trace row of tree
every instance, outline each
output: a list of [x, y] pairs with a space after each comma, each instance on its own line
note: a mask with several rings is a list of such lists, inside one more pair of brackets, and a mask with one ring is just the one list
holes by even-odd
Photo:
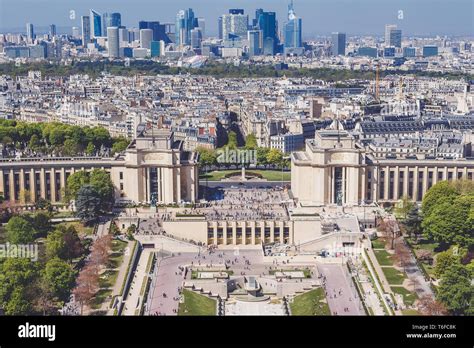
[[[470, 315], [474, 314], [474, 287], [471, 282], [474, 277], [474, 261], [473, 257], [474, 239], [474, 182], [467, 180], [458, 180], [454, 181], [442, 181], [430, 188], [423, 198], [420, 211], [418, 207], [406, 197], [401, 200], [394, 210], [402, 222], [401, 227], [410, 237], [415, 236], [417, 240], [421, 235], [428, 241], [435, 242], [439, 245], [438, 249], [443, 250], [436, 255], [435, 260], [434, 275], [440, 281], [436, 293], [436, 301], [426, 306], [423, 301], [422, 306], [437, 309], [434, 314], [442, 314], [442, 309], [453, 314], [465, 314]], [[401, 254], [395, 251], [395, 255]]]
[[[54, 230], [47, 213], [42, 212], [32, 216], [28, 215], [14, 216], [10, 219], [6, 227], [6, 237], [8, 242], [12, 244], [27, 244], [35, 242], [40, 245], [38, 259], [32, 258], [9, 257], [0, 259], [0, 307], [9, 315], [42, 314], [54, 314], [68, 299], [71, 291], [74, 286], [76, 273], [72, 261], [84, 255], [86, 249], [75, 228], [71, 226], [67, 227], [59, 225]], [[44, 248], [37, 242], [39, 237], [46, 237], [44, 241]]]
[[102, 149], [110, 149], [112, 153], [117, 153], [125, 150], [129, 143], [124, 137], [112, 138], [107, 130], [102, 127], [83, 127], [63, 124], [55, 122], [49, 123], [30, 123], [13, 120], [0, 120], [0, 140], [6, 150], [19, 150], [34, 153], [63, 155], [61, 156], [93, 155]]
[[[279, 150], [265, 147], [258, 147], [255, 135], [249, 134], [246, 138], [244, 147], [239, 148], [237, 142], [237, 134], [231, 130], [228, 135], [228, 141], [225, 146], [217, 150], [200, 147], [196, 148], [200, 156], [199, 163], [201, 167], [213, 167], [211, 166], [225, 167], [236, 164], [238, 163], [228, 163], [219, 161], [219, 155], [218, 150], [223, 150], [227, 149], [234, 150], [240, 149], [241, 150], [256, 150], [256, 164], [263, 167], [272, 166], [280, 168], [285, 168], [289, 167], [289, 161], [284, 158], [284, 154]], [[248, 165], [250, 163], [241, 163], [244, 165]]]
[[[133, 76], [142, 74], [153, 75], [159, 74], [166, 75], [176, 75], [186, 73], [197, 75], [205, 75], [217, 77], [231, 77], [235, 78], [258, 77], [310, 77], [327, 81], [341, 81], [357, 79], [364, 80], [372, 80], [375, 72], [358, 70], [323, 68], [290, 68], [286, 70], [277, 70], [274, 66], [267, 64], [253, 64], [236, 66], [231, 64], [211, 62], [199, 68], [173, 67], [149, 60], [141, 61], [131, 61], [129, 66], [125, 66], [123, 62], [111, 62], [105, 61], [75, 61], [68, 65], [44, 63], [30, 63], [17, 66], [13, 63], [0, 65], [0, 75], [4, 74], [12, 76], [25, 75], [31, 70], [40, 70], [44, 76], [66, 76], [78, 74], [86, 74], [92, 77], [98, 77], [103, 71], [122, 76]], [[436, 77], [442, 77], [450, 79], [458, 79], [463, 78], [470, 80], [474, 79], [472, 74], [453, 72], [438, 72], [414, 70], [410, 71], [400, 70], [394, 71], [380, 71], [381, 76], [392, 74], [406, 75], [411, 74], [419, 76]]]

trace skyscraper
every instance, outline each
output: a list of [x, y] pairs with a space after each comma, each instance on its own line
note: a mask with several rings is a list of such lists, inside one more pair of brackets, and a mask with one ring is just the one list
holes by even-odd
[[288, 21], [285, 25], [284, 30], [285, 40], [284, 44], [285, 48], [298, 48], [302, 47], [302, 19], [296, 16], [293, 5], [293, 1], [292, 0], [288, 8]]
[[201, 47], [202, 37], [202, 33], [200, 28], [196, 27], [191, 30], [191, 48], [196, 49], [200, 48]]
[[222, 40], [223, 39], [222, 24], [222, 16], [221, 16], [219, 17], [218, 18], [218, 38]]
[[345, 33], [333, 32], [331, 36], [332, 40], [332, 45], [331, 49], [332, 55], [336, 56], [339, 55], [345, 55], [346, 38], [346, 34]]
[[151, 41], [153, 41], [153, 31], [150, 29], [140, 29], [140, 44], [142, 48], [152, 49], [151, 48]]
[[202, 38], [206, 37], [205, 36], [205, 19], [201, 17], [200, 17], [198, 18], [197, 19], [198, 26], [201, 30]]
[[228, 14], [222, 15], [222, 37], [224, 40], [228, 39], [230, 33], [231, 34], [236, 35], [242, 37], [240, 38], [245, 38], [247, 34], [248, 28], [248, 16], [244, 14], [244, 10], [238, 9], [231, 9]]
[[190, 45], [191, 38], [190, 35], [190, 31], [194, 28], [198, 26], [197, 19], [195, 18], [193, 10], [190, 8], [186, 10], [180, 10], [176, 17], [175, 35], [176, 35], [175, 41], [178, 46], [186, 45]]
[[402, 31], [397, 29], [397, 25], [386, 25], [385, 28], [385, 46], [392, 46], [396, 47], [401, 48], [402, 35]]
[[159, 57], [164, 56], [165, 52], [165, 44], [163, 40], [159, 40], [161, 41], [152, 41], [151, 44], [151, 57]]
[[107, 28], [110, 27], [120, 27], [121, 25], [121, 14], [116, 12], [112, 13], [104, 13], [102, 16], [102, 32], [105, 33], [107, 32]]
[[129, 38], [128, 29], [124, 27], [120, 27], [119, 30], [119, 45], [122, 42], [129, 42]]
[[31, 42], [33, 41], [35, 37], [33, 24], [29, 23], [26, 23], [26, 31], [27, 39], [30, 43]]
[[95, 38], [96, 37], [101, 37], [102, 35], [102, 19], [101, 14], [96, 11], [92, 9], [90, 11], [90, 27], [91, 37]]
[[139, 29], [151, 29], [153, 32], [153, 41], [158, 41], [162, 40], [163, 41], [167, 44], [172, 42], [166, 32], [166, 28], [164, 24], [160, 24], [160, 22], [158, 21], [139, 21]]
[[50, 26], [49, 35], [52, 37], [56, 36], [57, 32], [56, 31], [56, 26], [55, 24], [51, 24]]
[[249, 42], [249, 57], [260, 55], [262, 50], [262, 31], [260, 30], [249, 30], [247, 39]]
[[89, 16], [83, 16], [81, 17], [82, 33], [82, 45], [85, 47], [90, 42], [91, 38], [90, 18]]
[[77, 27], [72, 27], [72, 36], [75, 40], [76, 39], [80, 38], [81, 34], [80, 33], [80, 29]]
[[110, 58], [118, 58], [119, 56], [119, 28], [115, 26], [111, 27], [107, 27], [107, 33], [108, 49], [108, 53]]
[[261, 9], [256, 9], [256, 15], [257, 17], [255, 21], [256, 25], [256, 29], [258, 29], [262, 31], [263, 50], [265, 55], [274, 55], [276, 51], [276, 48], [279, 42], [277, 34], [277, 25], [276, 16], [275, 12], [266, 12]]

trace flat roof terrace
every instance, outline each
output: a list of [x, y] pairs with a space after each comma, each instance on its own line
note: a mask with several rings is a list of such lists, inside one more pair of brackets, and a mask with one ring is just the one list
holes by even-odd
[[169, 213], [162, 215], [164, 221], [169, 221], [174, 220], [177, 216], [181, 217], [186, 216], [203, 216], [209, 221], [217, 221], [228, 220], [233, 221], [244, 220], [248, 221], [263, 220], [289, 220], [289, 216], [286, 205], [289, 199], [288, 192], [282, 189], [276, 189], [240, 188], [236, 189], [221, 188], [214, 189], [210, 195], [213, 200], [203, 203], [199, 203], [193, 208], [186, 209], [178, 214]]

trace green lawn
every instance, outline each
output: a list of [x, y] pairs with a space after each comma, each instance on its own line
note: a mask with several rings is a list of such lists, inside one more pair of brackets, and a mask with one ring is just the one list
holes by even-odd
[[85, 226], [80, 222], [78, 221], [74, 221], [70, 222], [65, 222], [58, 224], [66, 227], [71, 226], [75, 227], [75, 228], [79, 235], [83, 235], [81, 236], [88, 235], [92, 235], [93, 233], [94, 228], [93, 227]]
[[112, 292], [112, 290], [110, 289], [100, 289], [92, 300], [90, 306], [93, 309], [99, 309], [108, 296], [111, 296]]
[[378, 238], [378, 239], [372, 241], [372, 248], [375, 249], [384, 249], [385, 247], [386, 241], [383, 239]]
[[381, 250], [374, 250], [374, 253], [378, 262], [381, 266], [391, 266], [392, 264], [392, 258], [390, 253], [383, 249], [379, 249]]
[[268, 274], [273, 275], [277, 272], [303, 272], [304, 277], [307, 278], [311, 278], [311, 270], [309, 269], [279, 269], [275, 270], [270, 270]]
[[[269, 181], [281, 181], [283, 178], [283, 181], [291, 181], [291, 173], [287, 171], [282, 172], [277, 170], [247, 170], [246, 172], [247, 174], [252, 173], [256, 173], [262, 175], [263, 178]], [[225, 178], [226, 174], [234, 173], [238, 176], [242, 173], [238, 170], [221, 170], [219, 171], [213, 171], [206, 174], [200, 175], [200, 179], [206, 179], [206, 178], [210, 181], [219, 181]]]
[[406, 277], [407, 276], [403, 273], [392, 267], [382, 267], [382, 269], [389, 284], [392, 285], [401, 285]]
[[111, 248], [113, 252], [123, 252], [128, 243], [124, 241], [118, 240], [113, 240], [112, 242], [112, 246]]
[[299, 316], [308, 316], [319, 315], [317, 316], [331, 315], [330, 310], [325, 297], [324, 291], [322, 288], [318, 288], [297, 296], [296, 296], [290, 306], [291, 311], [292, 315]]
[[207, 297], [186, 289], [184, 289], [183, 292], [184, 299], [184, 303], [179, 303], [178, 315], [189, 316], [212, 316], [216, 315], [216, 300]]
[[421, 314], [416, 310], [412, 309], [406, 309], [402, 310], [402, 312], [403, 315], [412, 316], [416, 316]]
[[405, 305], [409, 306], [413, 305], [413, 304], [417, 298], [417, 297], [416, 293], [411, 292], [405, 288], [401, 286], [392, 286], [391, 288], [394, 293], [399, 294], [403, 296], [403, 300], [405, 304]]
[[118, 274], [118, 270], [108, 270], [103, 273], [100, 276], [99, 280], [99, 284], [100, 288], [112, 288], [114, 285], [116, 281]]

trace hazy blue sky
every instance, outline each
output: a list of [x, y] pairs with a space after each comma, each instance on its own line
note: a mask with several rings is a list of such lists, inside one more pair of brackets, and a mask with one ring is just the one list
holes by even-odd
[[[450, 35], [474, 35], [474, 0], [294, 0], [296, 14], [303, 18], [303, 28], [304, 36], [325, 35], [333, 31], [341, 31], [350, 34], [383, 34], [384, 25], [388, 23], [398, 24], [406, 35], [416, 34], [423, 35], [445, 34]], [[206, 31], [210, 34], [217, 33], [217, 17], [221, 14], [226, 13], [229, 8], [244, 8], [250, 19], [254, 18], [255, 9], [260, 7], [264, 9], [276, 12], [281, 26], [286, 19], [287, 5], [290, 0], [0, 0], [0, 30], [23, 30], [27, 21], [39, 27], [53, 23], [60, 27], [79, 26], [80, 16], [88, 14], [88, 9], [92, 8], [100, 12], [111, 12], [116, 11], [122, 13], [122, 23], [127, 26], [138, 26], [139, 19], [150, 20], [158, 20], [162, 22], [173, 22], [178, 9], [191, 7], [197, 16], [206, 18]], [[69, 19], [69, 10], [75, 10], [76, 20]], [[403, 11], [404, 19], [397, 19], [399, 9]]]

